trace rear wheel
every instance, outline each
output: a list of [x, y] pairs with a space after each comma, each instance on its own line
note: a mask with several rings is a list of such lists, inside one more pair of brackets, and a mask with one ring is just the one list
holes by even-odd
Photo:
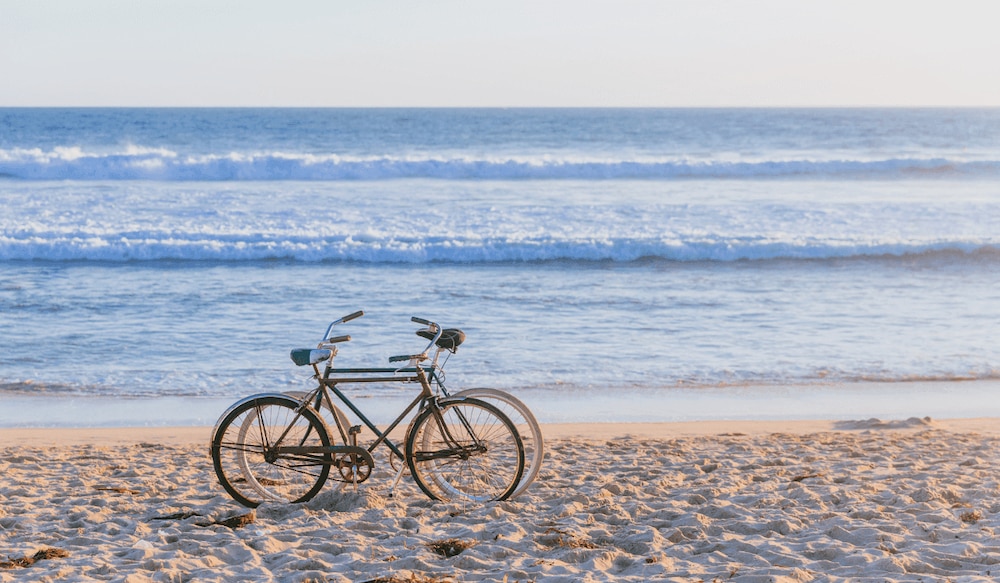
[[473, 388], [460, 391], [453, 395], [457, 397], [463, 396], [476, 398], [487, 402], [495, 406], [510, 419], [515, 426], [521, 438], [525, 454], [525, 469], [517, 487], [510, 497], [515, 497], [523, 493], [534, 480], [540, 470], [544, 456], [544, 442], [540, 426], [530, 410], [524, 403], [512, 395], [502, 390], [486, 388]]
[[309, 500], [319, 492], [329, 475], [331, 459], [330, 453], [314, 452], [282, 452], [281, 447], [329, 447], [330, 441], [325, 424], [310, 407], [299, 410], [299, 403], [288, 397], [273, 395], [250, 399], [234, 408], [219, 424], [213, 436], [211, 449], [215, 470], [220, 482], [235, 500], [248, 507], [255, 507], [264, 502], [301, 502]]
[[521, 439], [513, 423], [497, 407], [479, 399], [464, 397], [453, 397], [439, 401], [438, 406], [431, 406], [422, 411], [415, 420], [406, 441], [405, 453], [412, 476], [423, 492], [433, 499], [446, 501], [459, 500], [482, 502], [507, 499], [518, 486], [524, 471], [524, 451]]

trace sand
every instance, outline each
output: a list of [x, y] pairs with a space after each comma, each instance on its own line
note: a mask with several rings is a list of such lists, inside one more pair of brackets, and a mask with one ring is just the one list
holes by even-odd
[[390, 471], [385, 464], [357, 491], [329, 486], [308, 504], [265, 504], [252, 513], [232, 501], [217, 483], [208, 454], [209, 428], [161, 428], [86, 430], [0, 429], [0, 581], [524, 581], [681, 581], [685, 582], [882, 581], [1000, 581], [1000, 574], [1000, 419], [934, 421], [926, 419], [890, 420], [545, 426], [548, 455], [539, 480], [517, 500], [477, 506], [431, 502], [408, 480], [389, 498]]

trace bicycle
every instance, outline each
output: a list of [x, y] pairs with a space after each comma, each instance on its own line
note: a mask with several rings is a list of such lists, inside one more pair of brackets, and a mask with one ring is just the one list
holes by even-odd
[[[392, 492], [407, 468], [420, 489], [432, 499], [481, 501], [504, 500], [528, 487], [525, 471], [525, 446], [515, 425], [501, 409], [486, 400], [463, 394], [447, 395], [443, 384], [443, 365], [438, 362], [443, 351], [455, 353], [465, 334], [416, 317], [411, 320], [427, 327], [416, 332], [430, 341], [420, 354], [389, 357], [391, 363], [409, 362], [398, 368], [333, 368], [338, 343], [350, 341], [350, 336], [331, 336], [334, 327], [362, 316], [361, 310], [332, 322], [316, 349], [296, 349], [290, 354], [297, 365], [312, 365], [318, 387], [305, 393], [267, 393], [250, 396], [235, 403], [221, 416], [212, 433], [211, 452], [216, 473], [225, 490], [240, 503], [253, 508], [266, 501], [303, 502], [317, 495], [335, 467], [337, 480], [356, 485], [367, 480], [376, 464], [372, 454], [381, 443], [390, 449], [390, 462], [402, 460], [392, 484]], [[420, 383], [420, 393], [384, 431], [378, 429], [338, 387], [338, 383], [401, 382]], [[511, 395], [489, 389], [476, 389], [496, 402], [529, 416], [523, 421], [532, 433], [538, 428], [528, 409]], [[351, 425], [332, 399], [331, 392], [378, 436], [366, 449], [357, 444], [362, 425]], [[414, 409], [418, 410], [406, 430], [402, 448], [388, 437]], [[532, 467], [540, 464], [541, 444], [540, 431], [532, 439]], [[326, 419], [331, 419], [343, 445], [335, 444]], [[429, 366], [423, 365], [435, 345], [437, 350]], [[319, 364], [326, 363], [321, 374]]]
[[[470, 397], [486, 401], [499, 409], [514, 423], [521, 437], [525, 454], [525, 469], [518, 486], [508, 498], [513, 498], [522, 494], [535, 480], [540, 470], [544, 457], [544, 440], [540, 426], [530, 409], [520, 400], [510, 393], [498, 389], [488, 388], [471, 388], [451, 393], [445, 385], [444, 364], [439, 361], [442, 354], [453, 355], [464, 339], [464, 333], [456, 329], [445, 329], [440, 340], [430, 366], [426, 368], [429, 381], [442, 396]], [[346, 415], [338, 407], [327, 400], [320, 400], [319, 404], [313, 406], [322, 415], [328, 426], [342, 428], [350, 427], [350, 423]], [[308, 394], [303, 391], [292, 391], [284, 393], [300, 400]], [[426, 330], [418, 330], [417, 334], [427, 339], [431, 339]], [[349, 369], [335, 369], [331, 372], [348, 372]], [[348, 438], [342, 433], [345, 443]], [[382, 369], [383, 372], [393, 369]]]

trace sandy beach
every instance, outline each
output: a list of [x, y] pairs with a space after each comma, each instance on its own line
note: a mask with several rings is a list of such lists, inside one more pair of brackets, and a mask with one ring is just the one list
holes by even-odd
[[548, 455], [538, 481], [518, 499], [478, 507], [430, 502], [407, 479], [390, 499], [390, 471], [386, 463], [356, 492], [329, 484], [314, 501], [300, 505], [263, 505], [253, 513], [233, 502], [217, 483], [208, 453], [209, 428], [0, 429], [0, 581], [457, 581], [675, 581], [679, 582], [904, 581], [994, 581], [1000, 579], [1000, 454], [1000, 419], [940, 420], [893, 420], [545, 425]]

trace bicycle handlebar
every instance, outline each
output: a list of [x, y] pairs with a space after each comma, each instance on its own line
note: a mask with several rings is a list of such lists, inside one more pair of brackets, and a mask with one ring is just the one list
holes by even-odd
[[[428, 331], [433, 333], [433, 337], [421, 353], [416, 355], [406, 355], [390, 357], [390, 362], [394, 362], [405, 360], [419, 359], [420, 360], [428, 358], [428, 353], [441, 337], [444, 329], [436, 323], [419, 317], [413, 316], [411, 321], [428, 327]], [[330, 323], [325, 333], [321, 344], [332, 344], [349, 341], [351, 339], [349, 335], [345, 335], [334, 337], [330, 336], [332, 329], [337, 325], [345, 323], [364, 316], [364, 310], [357, 310]]]
[[343, 317], [337, 323], [345, 323], [363, 316], [365, 311], [359, 310]]
[[428, 354], [430, 350], [440, 338], [443, 332], [443, 328], [436, 323], [419, 317], [413, 316], [410, 321], [427, 326], [429, 330], [433, 332], [434, 336], [421, 353], [414, 355], [403, 355], [393, 356], [389, 358], [389, 362], [394, 363], [409, 360], [423, 360], [429, 358]]
[[[329, 337], [333, 328], [337, 325], [342, 324], [361, 317], [364, 315], [363, 310], [359, 310], [342, 317], [330, 323], [325, 333], [324, 332], [323, 342], [344, 341], [342, 340], [335, 340]], [[347, 337], [348, 341], [349, 337]]]
[[427, 347], [424, 349], [423, 354], [427, 354], [429, 350], [439, 339], [443, 332], [442, 327], [436, 323], [415, 316], [411, 317], [411, 321], [427, 326], [434, 335]]

